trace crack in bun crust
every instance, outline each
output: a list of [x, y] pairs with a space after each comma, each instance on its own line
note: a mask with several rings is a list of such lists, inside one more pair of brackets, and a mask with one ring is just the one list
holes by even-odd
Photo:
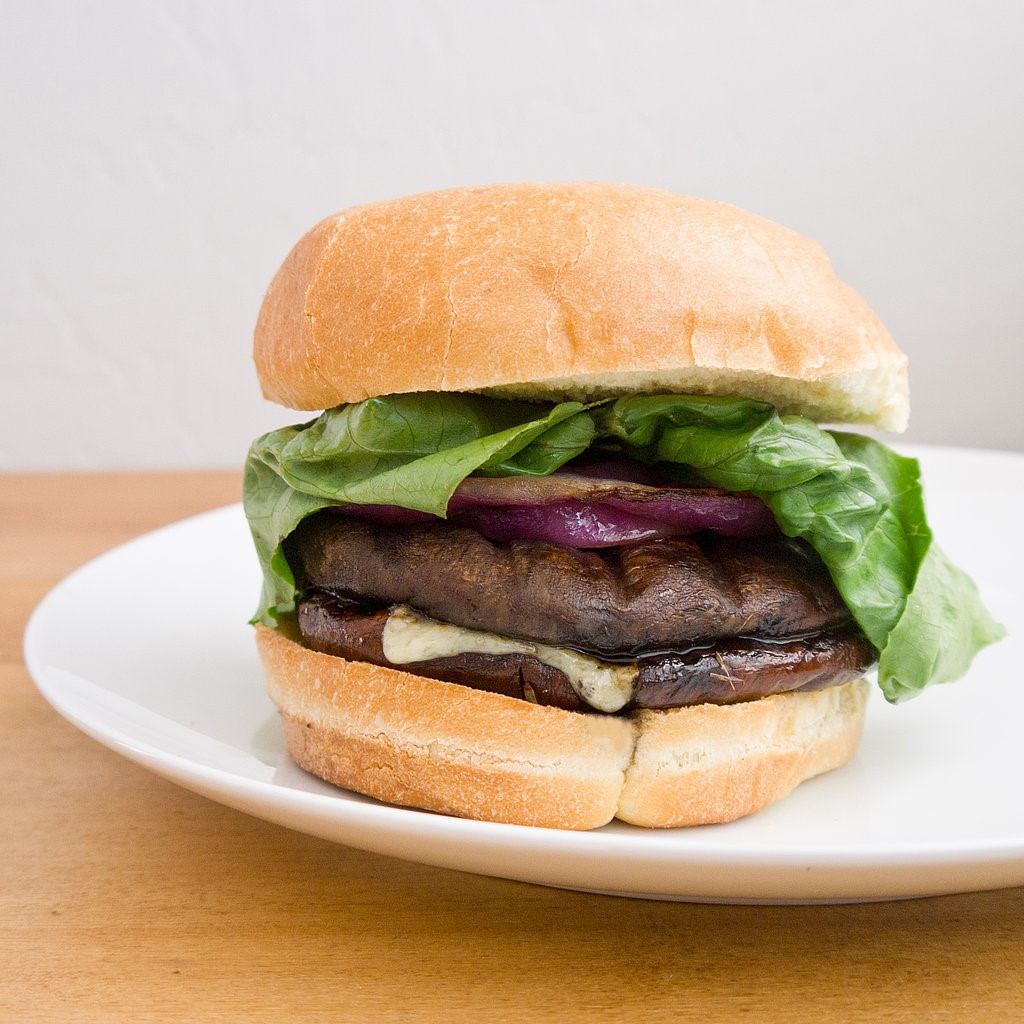
[[818, 692], [784, 694], [732, 706], [705, 705], [666, 712], [644, 711], [625, 717], [569, 712], [312, 651], [263, 625], [255, 632], [269, 693], [281, 713], [288, 753], [299, 766], [328, 781], [384, 801], [483, 820], [577, 830], [596, 828], [615, 818], [647, 827], [669, 827], [730, 821], [756, 811], [787, 795], [799, 782], [841, 765], [854, 755], [861, 733], [869, 686], [862, 678]]

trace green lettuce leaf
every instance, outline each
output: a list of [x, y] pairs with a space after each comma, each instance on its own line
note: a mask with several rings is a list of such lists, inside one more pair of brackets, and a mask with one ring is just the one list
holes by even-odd
[[980, 602], [975, 587], [936, 547], [926, 520], [917, 463], [866, 437], [823, 430], [803, 417], [780, 416], [772, 406], [750, 400], [676, 395], [631, 397], [585, 406], [574, 402], [542, 406], [471, 395], [421, 394], [385, 397], [328, 411], [311, 423], [272, 432], [257, 440], [250, 451], [245, 482], [245, 505], [264, 572], [264, 589], [257, 618], [269, 623], [294, 610], [295, 582], [280, 545], [306, 515], [334, 503], [392, 504], [443, 516], [454, 489], [470, 473], [490, 475], [549, 474], [589, 448], [645, 461], [684, 479], [756, 494], [770, 507], [784, 534], [805, 539], [821, 557], [858, 624], [880, 653], [879, 685], [890, 702], [908, 698], [930, 684], [962, 676], [977, 650], [1004, 635]]
[[463, 479], [474, 472], [490, 475], [547, 475], [588, 448], [595, 437], [595, 423], [579, 403], [563, 403], [546, 412], [535, 405], [456, 394], [419, 394], [378, 398], [328, 411], [307, 425], [276, 430], [256, 440], [249, 451], [243, 489], [244, 504], [265, 576], [258, 619], [270, 624], [294, 610], [294, 578], [280, 545], [306, 516], [333, 503], [389, 504], [443, 516], [452, 493]]

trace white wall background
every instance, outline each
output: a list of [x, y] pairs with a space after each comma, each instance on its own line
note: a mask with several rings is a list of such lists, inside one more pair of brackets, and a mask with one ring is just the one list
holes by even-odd
[[1024, 114], [1024, 80], [1020, 52], [1024, 6], [1013, 2], [758, 2], [409, 0], [51, 2], [0, 0], [0, 410], [0, 470], [238, 465], [252, 435], [297, 418], [262, 401], [249, 362], [250, 334], [264, 286], [296, 238], [322, 215], [351, 204], [440, 187], [504, 180], [608, 179], [657, 186], [735, 203], [793, 227], [823, 243], [841, 275], [867, 297], [912, 359], [912, 440], [1024, 449]]

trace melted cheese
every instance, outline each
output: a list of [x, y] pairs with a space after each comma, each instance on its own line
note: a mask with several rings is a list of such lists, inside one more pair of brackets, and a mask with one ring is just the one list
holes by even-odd
[[473, 653], [494, 655], [526, 654], [562, 672], [581, 700], [600, 711], [613, 712], [620, 710], [631, 698], [638, 670], [636, 664], [611, 664], [572, 650], [504, 637], [494, 633], [467, 629], [429, 619], [406, 606], [396, 606], [390, 613], [382, 635], [383, 653], [390, 663], [398, 665]]

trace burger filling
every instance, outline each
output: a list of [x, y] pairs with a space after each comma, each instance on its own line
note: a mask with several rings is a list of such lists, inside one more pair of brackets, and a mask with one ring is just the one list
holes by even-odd
[[289, 539], [285, 549], [301, 593], [297, 608], [298, 627], [307, 646], [342, 657], [388, 666], [570, 710], [622, 711], [744, 701], [783, 691], [821, 689], [859, 676], [875, 662], [877, 653], [853, 623], [824, 566], [807, 544], [774, 533], [755, 537], [725, 537], [708, 531], [589, 550], [543, 540], [494, 540], [469, 527], [440, 523], [405, 525], [363, 521], [331, 510], [308, 517]]
[[253, 443], [246, 469], [245, 507], [263, 569], [264, 588], [254, 622], [299, 631], [310, 648], [561, 707], [615, 712], [747, 700], [779, 692], [837, 685], [878, 663], [878, 684], [893, 703], [964, 674], [976, 652], [1004, 634], [983, 606], [973, 584], [936, 546], [926, 520], [918, 464], [867, 437], [830, 430], [746, 398], [671, 394], [598, 399], [592, 402], [526, 403], [477, 394], [423, 393], [379, 397], [326, 411], [311, 422], [274, 431]]

